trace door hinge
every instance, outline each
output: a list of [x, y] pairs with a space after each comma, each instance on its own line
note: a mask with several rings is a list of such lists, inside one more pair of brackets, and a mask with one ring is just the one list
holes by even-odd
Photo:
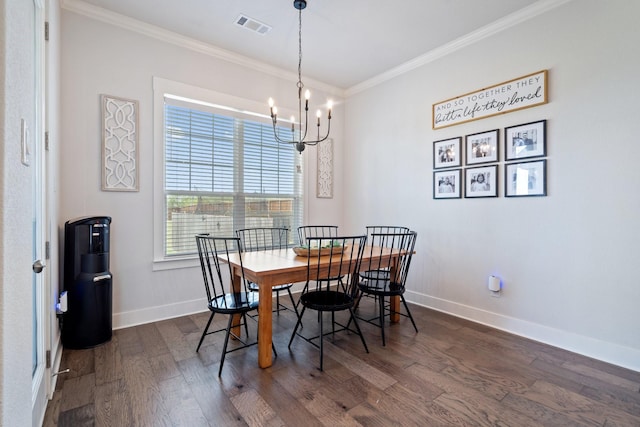
[[48, 350], [46, 352], [46, 359], [45, 364], [46, 362], [46, 368], [49, 369], [51, 368], [51, 352], [52, 351]]
[[45, 150], [48, 151], [49, 151], [49, 135], [48, 131], [45, 131], [44, 139], [45, 141]]
[[45, 259], [48, 260], [49, 260], [50, 256], [50, 243], [51, 242], [47, 241], [45, 243]]
[[44, 31], [44, 35], [45, 41], [49, 41], [49, 22], [47, 21], [45, 21], [44, 26], [45, 24]]

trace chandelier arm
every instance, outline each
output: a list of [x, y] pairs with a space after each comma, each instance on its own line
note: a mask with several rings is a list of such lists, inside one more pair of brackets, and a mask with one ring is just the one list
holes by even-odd
[[329, 121], [327, 129], [327, 131], [324, 137], [321, 138], [314, 141], [309, 141], [305, 142], [305, 145], [315, 146], [316, 145], [328, 139], [328, 138], [330, 134], [330, 121]]
[[291, 140], [291, 141], [280, 138], [276, 130], [276, 125], [274, 121], [273, 128], [273, 132], [275, 140], [280, 143], [289, 144], [295, 144], [299, 141]]
[[[308, 130], [308, 109], [306, 109], [305, 112], [304, 132], [304, 134], [299, 135], [301, 136], [300, 140], [304, 143], [307, 136]], [[302, 126], [302, 123], [299, 125]]]

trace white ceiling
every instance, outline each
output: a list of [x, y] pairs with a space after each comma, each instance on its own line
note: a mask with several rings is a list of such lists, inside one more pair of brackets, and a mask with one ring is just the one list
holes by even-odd
[[[346, 90], [463, 38], [504, 21], [518, 22], [513, 16], [525, 16], [528, 11], [557, 0], [308, 0], [308, 7], [302, 11], [303, 76]], [[292, 73], [297, 73], [298, 59], [298, 12], [293, 6], [292, 0], [64, 0], [63, 7], [71, 8], [90, 4], [170, 31], [270, 65]], [[236, 25], [235, 21], [240, 13], [273, 27], [267, 35], [261, 35]]]

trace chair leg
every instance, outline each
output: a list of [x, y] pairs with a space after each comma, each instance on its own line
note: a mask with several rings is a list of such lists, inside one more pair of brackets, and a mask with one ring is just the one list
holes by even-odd
[[[355, 312], [357, 311], [362, 297], [364, 294], [363, 290], [362, 292], [359, 288], [358, 293], [355, 299], [353, 310]], [[347, 329], [349, 329], [352, 319], [350, 318], [346, 326]]]
[[292, 305], [297, 317], [299, 317], [299, 313], [297, 308], [297, 304], [295, 302], [291, 292], [290, 288], [287, 288], [287, 291], [291, 301]]
[[[323, 322], [323, 316], [321, 315], [320, 317], [320, 371], [323, 371]], [[319, 311], [320, 314], [322, 314], [323, 313]]]
[[246, 315], [246, 313], [243, 313], [242, 316], [242, 318], [244, 322], [246, 335], [247, 339], [249, 338], [249, 334], [247, 322]]
[[378, 297], [379, 307], [379, 315], [381, 331], [382, 341], [382, 345], [385, 346], [385, 342], [384, 323], [384, 298], [381, 296], [375, 296]]
[[292, 343], [295, 336], [296, 336], [297, 330], [298, 328], [301, 324], [302, 317], [305, 311], [306, 308], [303, 304], [303, 307], [299, 317], [295, 326], [289, 342], [288, 347], [290, 349]]
[[364, 293], [363, 292], [362, 290], [358, 290], [358, 292], [355, 299], [354, 310], [355, 311], [357, 311], [362, 297]]
[[204, 330], [200, 340], [197, 347], [196, 352], [198, 352], [205, 337], [207, 333], [214, 316], [215, 312], [212, 312], [209, 319], [207, 324]]
[[280, 311], [280, 303], [279, 296], [280, 292], [278, 291], [276, 291], [276, 312], [279, 317]]
[[233, 316], [229, 314], [229, 319], [227, 329], [226, 328], [225, 340], [223, 348], [218, 375], [220, 378], [225, 359], [230, 332], [232, 325]]
[[354, 324], [356, 327], [357, 333], [358, 333], [360, 337], [364, 347], [367, 353], [369, 353], [368, 347], [366, 343], [362, 332], [357, 322], [354, 311], [351, 307], [349, 307], [350, 317], [351, 315], [351, 320], [353, 320]]
[[335, 339], [335, 312], [333, 311], [331, 312], [332, 322], [332, 339]]
[[[302, 296], [307, 290], [308, 288], [308, 282], [304, 287], [301, 293]], [[297, 303], [295, 304], [296, 310], [297, 308], [300, 304], [301, 303], [300, 298]]]
[[408, 315], [411, 321], [416, 332], [417, 334], [418, 332], [418, 330], [415, 322], [410, 311], [405, 299], [403, 295], [401, 295], [401, 299], [404, 305]]

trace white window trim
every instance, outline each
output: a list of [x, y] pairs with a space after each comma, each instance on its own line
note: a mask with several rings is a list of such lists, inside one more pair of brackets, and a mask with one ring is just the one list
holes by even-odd
[[[267, 102], [254, 101], [158, 77], [153, 77], [153, 166], [153, 256], [152, 271], [158, 271], [183, 268], [190, 268], [199, 266], [199, 261], [197, 255], [170, 257], [164, 257], [164, 167], [165, 161], [164, 138], [164, 101], [165, 95], [169, 94], [195, 100], [200, 100], [221, 106], [234, 106], [238, 111], [253, 112], [268, 111]], [[306, 182], [306, 176], [303, 176], [303, 186], [305, 190], [303, 196], [303, 205], [305, 209], [305, 217], [308, 204], [308, 194]], [[303, 157], [303, 173], [307, 168], [307, 159]], [[283, 117], [288, 117], [294, 113], [287, 111], [283, 111]], [[263, 117], [268, 117], [267, 113]]]

